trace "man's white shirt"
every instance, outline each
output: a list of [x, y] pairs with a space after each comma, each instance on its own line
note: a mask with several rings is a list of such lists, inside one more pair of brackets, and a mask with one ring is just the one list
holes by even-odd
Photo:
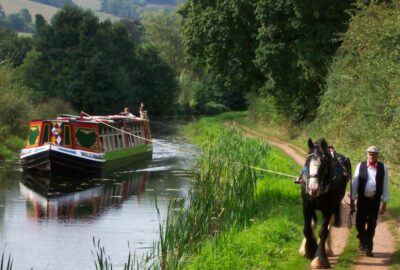
[[[377, 168], [375, 167], [369, 166], [367, 167], [368, 177], [367, 182], [365, 188], [364, 195], [367, 197], [372, 197], [375, 195], [376, 189], [376, 178]], [[355, 200], [357, 196], [358, 187], [359, 183], [359, 172], [361, 163], [359, 163], [356, 168], [353, 178], [352, 183], [352, 192], [351, 197], [354, 201]], [[389, 198], [388, 187], [388, 170], [385, 164], [384, 165], [384, 177], [383, 186], [382, 201], [386, 203]]]

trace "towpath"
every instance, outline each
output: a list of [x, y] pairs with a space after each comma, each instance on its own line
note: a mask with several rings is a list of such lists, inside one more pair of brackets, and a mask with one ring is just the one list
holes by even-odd
[[[352, 269], [356, 270], [389, 270], [390, 261], [395, 251], [395, 242], [394, 237], [390, 231], [388, 221], [380, 221], [376, 229], [376, 233], [374, 239], [374, 251], [375, 257], [370, 257], [360, 256]], [[226, 122], [225, 125], [231, 127], [235, 127], [240, 129], [249, 137], [261, 138], [267, 141], [271, 144], [278, 147], [297, 162], [300, 166], [304, 166], [305, 160], [306, 152], [300, 148], [292, 144], [283, 141], [277, 138], [271, 136], [267, 136], [251, 130], [246, 127], [239, 125], [235, 122]], [[349, 232], [348, 228], [332, 228], [331, 232], [333, 256], [328, 257], [333, 269], [335, 266], [346, 245]], [[344, 217], [347, 217], [350, 210], [348, 204], [342, 202]]]

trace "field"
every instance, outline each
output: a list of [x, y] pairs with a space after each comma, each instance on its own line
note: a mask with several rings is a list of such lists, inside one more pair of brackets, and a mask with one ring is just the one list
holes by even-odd
[[[27, 8], [30, 12], [33, 18], [37, 14], [42, 14], [45, 19], [49, 22], [51, 18], [59, 9], [54, 7], [49, 6], [35, 2], [27, 0], [0, 0], [0, 4], [5, 10], [6, 14], [15, 13], [19, 12], [23, 8]], [[74, 0], [74, 3], [84, 8], [93, 10], [97, 14], [101, 20], [109, 19], [112, 21], [117, 21], [121, 18], [115, 16], [104, 13], [98, 11], [100, 8], [100, 0]]]

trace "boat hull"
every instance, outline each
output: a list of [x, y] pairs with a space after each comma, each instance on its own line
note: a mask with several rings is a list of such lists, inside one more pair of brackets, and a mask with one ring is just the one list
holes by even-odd
[[100, 175], [104, 173], [124, 167], [129, 166], [141, 161], [147, 160], [152, 158], [152, 145], [145, 145], [108, 153], [93, 153], [85, 151], [70, 149], [63, 147], [52, 145], [48, 145], [33, 149], [29, 152], [21, 155], [22, 164], [24, 171], [30, 172], [33, 171], [45, 171], [50, 173], [53, 175], [77, 175], [81, 176], [94, 175]]

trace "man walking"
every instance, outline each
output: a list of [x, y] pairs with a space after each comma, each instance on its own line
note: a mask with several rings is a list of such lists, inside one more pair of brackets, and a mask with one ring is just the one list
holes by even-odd
[[382, 214], [385, 213], [387, 201], [389, 197], [388, 190], [388, 170], [385, 164], [378, 161], [379, 155], [379, 149], [375, 146], [370, 146], [367, 150], [367, 161], [364, 161], [358, 164], [355, 171], [352, 182], [351, 208], [354, 212], [355, 208], [354, 200], [357, 199], [356, 227], [358, 232], [357, 236], [360, 242], [360, 249], [366, 256], [371, 257], [375, 256], [372, 252], [373, 248], [373, 239], [377, 222], [378, 213]]

